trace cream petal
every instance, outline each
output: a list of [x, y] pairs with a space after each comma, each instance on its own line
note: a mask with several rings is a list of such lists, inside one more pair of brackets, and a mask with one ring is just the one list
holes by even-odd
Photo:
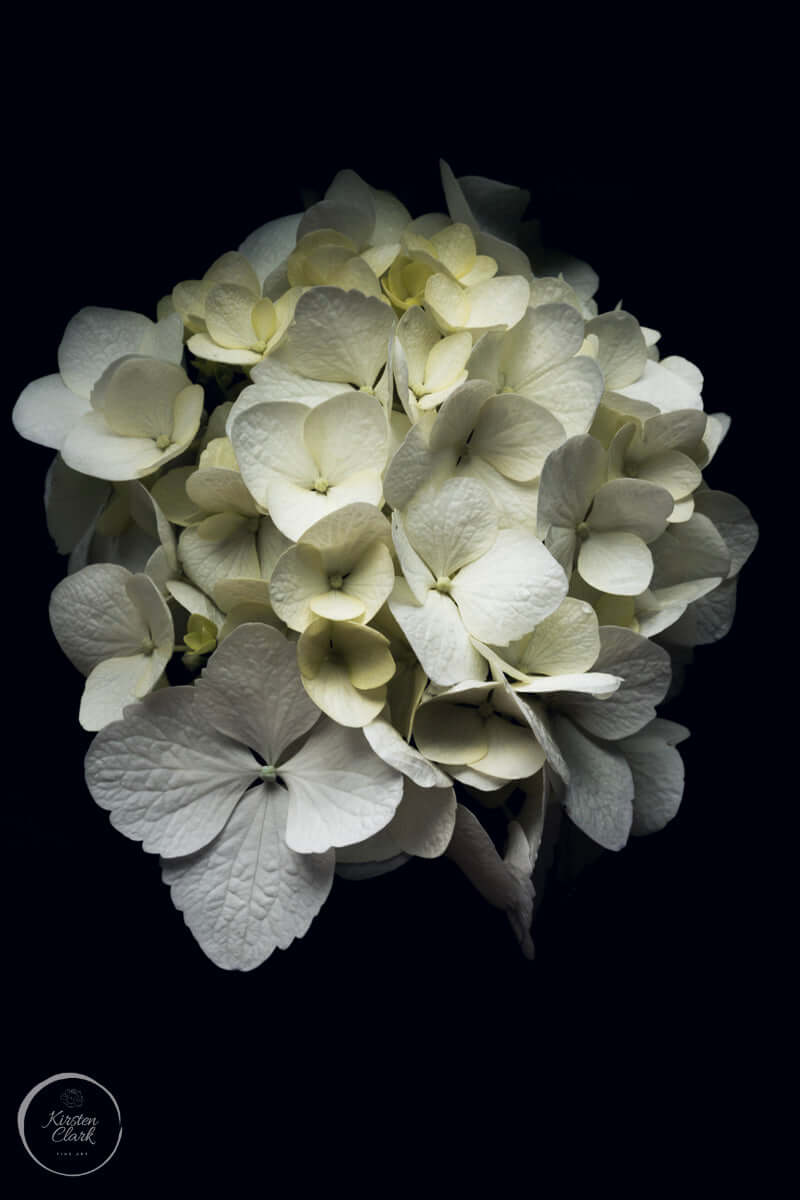
[[529, 308], [503, 341], [500, 361], [507, 385], [514, 389], [527, 384], [548, 370], [572, 358], [580, 350], [584, 336], [584, 324], [580, 314], [571, 305], [555, 303]]
[[647, 546], [637, 534], [623, 532], [602, 532], [593, 532], [581, 545], [578, 554], [577, 569], [584, 580], [600, 591], [617, 595], [636, 596], [642, 593], [650, 584], [653, 574], [653, 558]]
[[344, 581], [344, 593], [358, 602], [362, 611], [361, 619], [365, 622], [370, 621], [391, 594], [395, 581], [395, 571], [391, 553], [383, 542], [374, 542], [364, 553]]
[[328, 576], [323, 566], [322, 557], [318, 550], [312, 546], [299, 544], [288, 549], [278, 561], [272, 573], [269, 589], [271, 603], [276, 613], [291, 628], [301, 632], [315, 619], [310, 600], [328, 591]]
[[293, 369], [312, 378], [355, 385], [361, 387], [372, 387], [387, 358], [389, 338], [395, 323], [391, 308], [378, 299], [353, 291], [348, 292], [329, 287], [315, 287], [300, 297], [294, 315], [294, 320], [281, 350], [281, 357]]
[[128, 437], [157, 439], [162, 436], [172, 439], [174, 406], [177, 395], [190, 384], [188, 378], [181, 367], [138, 356], [129, 356], [111, 365], [95, 386], [92, 399], [93, 404], [102, 411], [109, 428], [114, 433]]
[[62, 447], [62, 455], [67, 465], [82, 473], [113, 481], [123, 481], [143, 477], [153, 472], [163, 463], [175, 456], [168, 451], [159, 451], [151, 438], [119, 436], [110, 430], [103, 415], [98, 412], [90, 412], [81, 417], [67, 435]]
[[527, 674], [560, 675], [586, 672], [593, 666], [600, 652], [601, 645], [597, 618], [590, 604], [567, 596], [555, 611], [538, 624], [523, 648], [516, 665]]
[[331, 484], [343, 483], [352, 476], [365, 470], [383, 471], [388, 447], [386, 420], [383, 408], [373, 396], [350, 391], [327, 400], [309, 412], [305, 422], [304, 433], [306, 447], [313, 457], [321, 475]]
[[522, 482], [529, 481], [540, 475], [545, 460], [550, 451], [559, 447], [566, 439], [566, 434], [559, 421], [546, 410], [528, 398], [511, 394], [492, 396], [481, 409], [470, 446], [470, 454], [477, 454], [485, 459], [500, 473], [510, 479]]
[[303, 685], [317, 708], [340, 726], [351, 728], [360, 728], [368, 724], [382, 711], [386, 701], [386, 686], [363, 690], [356, 688], [350, 679], [346, 668], [343, 664], [325, 660], [313, 676], [303, 675]]
[[435, 700], [421, 706], [416, 713], [413, 730], [414, 741], [425, 758], [446, 765], [476, 764], [485, 757], [489, 748], [489, 736], [486, 723], [479, 714], [477, 708], [462, 704], [450, 703], [444, 700]]
[[548, 370], [527, 384], [516, 386], [515, 390], [535, 401], [550, 412], [562, 425], [568, 437], [586, 433], [590, 427], [603, 392], [602, 374], [594, 361], [586, 357], [575, 357]]
[[517, 780], [529, 777], [541, 769], [546, 760], [544, 750], [539, 746], [529, 728], [511, 722], [499, 716], [490, 716], [485, 723], [488, 745], [487, 754], [471, 765], [477, 769], [496, 778], [507, 780]]

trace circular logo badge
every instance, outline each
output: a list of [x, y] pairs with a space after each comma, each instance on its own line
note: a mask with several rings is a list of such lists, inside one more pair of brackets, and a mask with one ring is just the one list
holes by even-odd
[[122, 1133], [121, 1114], [115, 1098], [105, 1087], [87, 1076], [76, 1073], [63, 1073], [51, 1077], [36, 1085], [24, 1098], [18, 1112], [18, 1128], [24, 1146], [30, 1156], [43, 1168], [53, 1173], [69, 1176], [85, 1175], [97, 1170], [108, 1162], [118, 1147]]

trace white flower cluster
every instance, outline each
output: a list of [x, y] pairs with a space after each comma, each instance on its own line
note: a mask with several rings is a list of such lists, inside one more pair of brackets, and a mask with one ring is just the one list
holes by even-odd
[[[529, 956], [534, 867], [548, 806], [560, 804], [583, 833], [610, 850], [671, 820], [682, 798], [683, 768], [676, 746], [689, 731], [655, 715], [672, 678], [669, 650], [717, 640], [731, 626], [737, 577], [758, 536], [747, 508], [731, 495], [706, 488], [701, 476], [727, 431], [728, 417], [703, 413], [700, 371], [681, 357], [659, 358], [657, 334], [620, 309], [599, 313], [593, 298], [598, 280], [586, 263], [541, 251], [522, 222], [528, 193], [478, 177], [457, 178], [441, 164], [447, 211], [412, 218], [400, 201], [345, 170], [306, 213], [271, 221], [160, 302], [157, 322], [131, 312], [86, 307], [70, 321], [58, 351], [58, 372], [29, 384], [12, 415], [20, 435], [59, 451], [46, 480], [47, 523], [70, 569], [51, 597], [51, 622], [61, 648], [86, 678], [79, 721], [96, 735], [85, 762], [88, 787], [119, 830], [159, 856], [175, 903], [206, 954], [222, 968], [251, 969], [304, 933], [331, 889], [334, 871], [360, 878], [420, 857], [451, 856], [491, 903], [504, 910]], [[508, 833], [499, 849], [473, 813], [483, 805], [505, 814]]]

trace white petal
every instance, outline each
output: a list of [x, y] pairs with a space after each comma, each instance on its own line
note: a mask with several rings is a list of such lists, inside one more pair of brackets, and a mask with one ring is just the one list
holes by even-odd
[[469, 452], [484, 458], [500, 473], [510, 479], [523, 482], [536, 478], [540, 473], [547, 455], [566, 441], [566, 434], [559, 421], [547, 411], [528, 398], [511, 394], [492, 396], [483, 407], [477, 420]]
[[682, 731], [676, 736], [687, 735], [689, 731], [672, 723], [655, 719], [638, 734], [619, 743], [619, 747], [625, 756], [632, 773], [634, 786], [632, 835], [640, 835], [661, 830], [676, 815], [683, 795], [684, 779], [684, 765], [680, 754], [674, 746], [675, 730]]
[[160, 452], [152, 439], [146, 437], [120, 436], [110, 430], [102, 414], [98, 412], [90, 412], [81, 417], [68, 433], [62, 446], [62, 455], [65, 462], [75, 470], [99, 478], [115, 481], [121, 481], [139, 478], [151, 473], [175, 455], [168, 450]]
[[62, 580], [53, 591], [50, 602], [50, 619], [53, 631], [63, 651], [75, 666], [86, 675], [103, 659], [126, 657], [140, 652], [149, 635], [149, 630], [126, 586], [132, 576], [124, 567], [104, 563], [90, 565]]
[[723, 539], [731, 556], [729, 576], [735, 576], [747, 560], [755, 547], [758, 539], [758, 529], [747, 506], [731, 494], [722, 491], [702, 490], [695, 495], [695, 510], [709, 519]]
[[586, 325], [586, 333], [597, 335], [599, 342], [597, 361], [603, 373], [606, 389], [615, 390], [637, 381], [640, 377], [648, 360], [646, 343], [639, 324], [633, 316], [621, 310], [616, 310], [596, 317]]
[[48, 531], [55, 542], [59, 553], [65, 554], [71, 552], [94, 523], [104, 508], [111, 494], [111, 487], [107, 482], [75, 472], [65, 464], [60, 455], [56, 455], [47, 473], [45, 481], [45, 503]]
[[558, 705], [584, 728], [605, 739], [615, 740], [635, 733], [655, 717], [655, 705], [662, 701], [669, 686], [671, 675], [669, 655], [659, 646], [629, 630], [615, 627], [601, 627], [602, 650], [594, 666], [594, 670], [622, 677], [625, 682], [609, 697], [601, 701], [575, 696], [561, 696]]
[[78, 396], [88, 399], [95, 384], [111, 363], [127, 355], [143, 353], [142, 344], [155, 330], [153, 323], [144, 316], [134, 312], [95, 307], [85, 307], [68, 323], [58, 351], [58, 366], [65, 385]]
[[730, 573], [731, 556], [725, 542], [709, 518], [697, 511], [684, 523], [671, 525], [651, 546], [654, 563], [652, 587], [658, 589], [694, 580], [720, 576], [724, 578]]
[[261, 788], [246, 793], [215, 843], [191, 859], [163, 863], [163, 879], [171, 888], [173, 900], [204, 952], [216, 965], [226, 969], [250, 970], [260, 965], [276, 949], [286, 949], [294, 939], [304, 935], [330, 892], [336, 858], [332, 851], [322, 854], [298, 854], [287, 846], [284, 833], [287, 804], [278, 787]]
[[565, 798], [566, 811], [574, 823], [592, 840], [609, 850], [620, 850], [627, 841], [632, 825], [634, 785], [631, 772], [623, 753], [611, 746], [600, 746], [582, 733], [566, 718], [556, 715], [553, 722], [554, 732], [568, 765], [570, 776]]
[[229, 434], [242, 475], [250, 493], [262, 507], [267, 507], [267, 488], [272, 475], [281, 475], [295, 483], [310, 489], [317, 476], [317, 468], [305, 445], [303, 434], [305, 420], [310, 410], [299, 404], [289, 402], [269, 401], [240, 411], [228, 424]]
[[665, 633], [665, 640], [673, 644], [688, 646], [710, 644], [726, 636], [730, 630], [735, 613], [738, 575], [725, 580], [715, 589], [689, 605], [684, 613]]
[[540, 533], [544, 535], [552, 524], [566, 529], [573, 528], [584, 519], [595, 493], [606, 480], [607, 456], [600, 443], [587, 434], [572, 437], [560, 447], [550, 453], [542, 469], [539, 490], [538, 508]]
[[238, 248], [240, 253], [246, 257], [253, 267], [261, 283], [264, 295], [276, 299], [269, 285], [272, 276], [276, 273], [280, 274], [282, 266], [285, 275], [285, 261], [295, 248], [297, 231], [302, 214], [292, 214], [267, 223], [249, 235]]
[[375, 753], [385, 762], [414, 782], [419, 788], [440, 790], [451, 786], [448, 777], [416, 749], [407, 742], [388, 720], [378, 717], [363, 728], [364, 735]]
[[218, 833], [247, 787], [258, 775], [258, 764], [251, 753], [208, 726], [194, 708], [192, 687], [175, 687], [154, 692], [128, 710], [124, 719], [105, 727], [95, 738], [86, 757], [86, 782], [97, 804], [111, 812], [112, 825], [130, 838], [142, 841], [144, 850], [170, 856], [190, 854], [208, 844]]
[[432, 497], [420, 495], [410, 504], [405, 517], [405, 530], [411, 544], [430, 568], [435, 577], [448, 577], [491, 549], [496, 537], [497, 527], [495, 512], [489, 493], [483, 485], [470, 479], [450, 479]]
[[443, 854], [450, 842], [455, 822], [456, 808], [455, 792], [448, 779], [446, 786], [422, 787], [407, 777], [404, 786], [403, 798], [388, 828], [401, 849], [410, 854], [424, 858], [434, 858]]
[[399, 513], [395, 512], [392, 516], [392, 530], [394, 545], [406, 583], [418, 604], [424, 604], [427, 593], [435, 582], [434, 576], [411, 545], [406, 532], [403, 520]]
[[96, 731], [121, 718], [126, 707], [148, 693], [160, 678], [170, 654], [146, 654], [139, 653], [128, 657], [107, 659], [97, 664], [87, 678], [79, 709], [79, 722], [85, 730]]
[[345, 389], [343, 384], [310, 379], [295, 372], [271, 355], [258, 363], [251, 371], [252, 385], [245, 388], [240, 392], [228, 417], [229, 425], [239, 412], [253, 404], [268, 401], [278, 401], [299, 403], [311, 408], [334, 395], [338, 395]]
[[38, 379], [27, 385], [16, 402], [12, 414], [12, 422], [17, 432], [29, 441], [55, 449], [60, 449], [69, 432], [80, 418], [92, 410], [88, 399], [78, 396], [67, 388], [58, 373]]
[[288, 641], [271, 626], [259, 624], [245, 624], [235, 629], [215, 651], [195, 686], [195, 711], [219, 731], [257, 751], [269, 765], [276, 765], [281, 755], [295, 739], [308, 732], [319, 718], [319, 712], [303, 689], [297, 664], [295, 644]]
[[465, 627], [480, 641], [501, 645], [523, 636], [557, 608], [567, 592], [567, 579], [561, 567], [535, 536], [527, 531], [506, 529], [499, 532], [490, 550], [461, 570], [453, 582], [452, 595], [458, 605]]
[[200, 589], [212, 596], [216, 583], [229, 577], [260, 578], [260, 569], [255, 536], [249, 520], [232, 513], [225, 513], [207, 518], [200, 525], [187, 528], [180, 535], [178, 553], [184, 572]]
[[[501, 859], [488, 835], [478, 819], [460, 803], [457, 807], [455, 825], [450, 843], [446, 852], [456, 863], [484, 898], [493, 906], [505, 910], [513, 917], [512, 924], [516, 929], [529, 929], [533, 905], [533, 886], [530, 879]], [[523, 938], [522, 947], [527, 957], [532, 957], [532, 944]]]
[[625, 532], [635, 534], [646, 543], [652, 541], [663, 532], [673, 507], [672, 497], [665, 488], [637, 479], [620, 478], [604, 483], [595, 494], [587, 524], [592, 532]]
[[323, 718], [301, 750], [281, 767], [281, 775], [289, 792], [290, 801], [286, 835], [287, 844], [300, 853], [320, 852], [332, 846], [344, 846], [364, 839], [388, 825], [401, 799], [403, 792], [403, 777], [374, 754], [360, 730], [346, 729]]
[[486, 663], [470, 641], [456, 606], [450, 598], [435, 590], [428, 591], [423, 606], [415, 603], [413, 595], [404, 581], [398, 581], [388, 603], [390, 611], [403, 630], [423, 669], [433, 682], [445, 686], [468, 679], [479, 680], [486, 675]]

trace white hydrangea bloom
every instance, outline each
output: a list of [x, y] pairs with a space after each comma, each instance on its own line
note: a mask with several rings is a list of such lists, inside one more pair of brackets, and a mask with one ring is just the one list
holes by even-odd
[[[86, 760], [87, 783], [96, 801], [110, 812], [114, 826], [164, 858], [164, 876], [193, 933], [212, 960], [229, 969], [250, 969], [305, 932], [329, 892], [335, 860], [333, 847], [369, 837], [389, 822], [402, 797], [402, 777], [374, 754], [360, 732], [346, 730], [322, 717], [301, 686], [293, 645], [268, 626], [243, 625], [228, 637], [193, 688], [170, 688], [133, 707], [95, 738]], [[287, 757], [289, 750], [302, 736], [307, 740]]]
[[132, 574], [123, 567], [111, 564], [92, 564], [69, 576], [56, 586], [50, 599], [50, 621], [59, 645], [73, 664], [87, 677], [81, 702], [79, 720], [84, 729], [97, 730], [120, 718], [126, 705], [144, 696], [158, 683], [173, 652], [174, 634], [170, 611], [154, 582], [145, 574]]
[[601, 591], [621, 595], [637, 596], [648, 587], [653, 577], [653, 558], [648, 546], [664, 532], [674, 501], [666, 489], [648, 481], [629, 478], [609, 479], [608, 455], [599, 442], [589, 435], [580, 435], [571, 438], [549, 456], [542, 470], [538, 502], [539, 533], [568, 575], [575, 568], [587, 583]]
[[[183, 346], [180, 319], [174, 315], [154, 323], [144, 316], [132, 312], [87, 306], [81, 310], [68, 324], [58, 350], [59, 373], [36, 380], [23, 390], [12, 411], [12, 420], [18, 433], [29, 440], [60, 450], [73, 427], [93, 410], [92, 393], [99, 380], [115, 361], [131, 355], [146, 357], [177, 366], [182, 360]], [[83, 473], [106, 479], [114, 477], [83, 468]]]
[[[442, 162], [445, 211], [413, 217], [399, 200], [345, 169], [309, 210], [269, 222], [159, 302], [157, 323], [135, 313], [88, 307], [70, 321], [58, 352], [59, 373], [30, 383], [14, 405], [13, 422], [22, 435], [59, 451], [46, 476], [47, 525], [71, 572], [51, 595], [51, 622], [60, 645], [86, 677], [79, 721], [97, 734], [86, 761], [89, 787], [116, 827], [162, 857], [163, 876], [204, 952], [225, 969], [249, 970], [305, 932], [330, 891], [334, 873], [365, 880], [417, 858], [449, 857], [508, 920], [525, 955], [532, 956], [533, 867], [546, 868], [562, 810], [596, 845], [614, 850], [673, 819], [683, 792], [682, 727], [656, 713], [695, 646], [721, 638], [733, 620], [739, 573], [758, 535], [747, 507], [702, 479], [730, 427], [727, 415], [703, 412], [701, 371], [679, 356], [661, 356], [660, 336], [621, 308], [598, 313], [596, 275], [586, 263], [543, 246], [537, 221], [524, 221], [529, 192], [479, 176], [456, 177]], [[458, 798], [461, 788], [492, 814], [492, 837]], [[181, 672], [202, 672], [193, 686], [176, 685]]]
[[246, 484], [255, 501], [268, 511], [279, 530], [294, 541], [312, 525], [334, 510], [359, 501], [379, 505], [382, 493], [381, 479], [388, 448], [388, 430], [384, 411], [379, 401], [369, 394], [350, 392], [334, 396], [312, 409], [295, 402], [265, 402], [254, 404], [237, 414], [230, 422], [230, 436]]
[[486, 674], [486, 663], [470, 637], [503, 644], [524, 635], [558, 606], [567, 591], [566, 575], [538, 539], [526, 530], [500, 530], [491, 496], [483, 485], [472, 479], [450, 479], [433, 495], [419, 497], [403, 516], [393, 514], [393, 537], [404, 576], [396, 585], [388, 605], [431, 680], [445, 686], [468, 680], [481, 680]]

